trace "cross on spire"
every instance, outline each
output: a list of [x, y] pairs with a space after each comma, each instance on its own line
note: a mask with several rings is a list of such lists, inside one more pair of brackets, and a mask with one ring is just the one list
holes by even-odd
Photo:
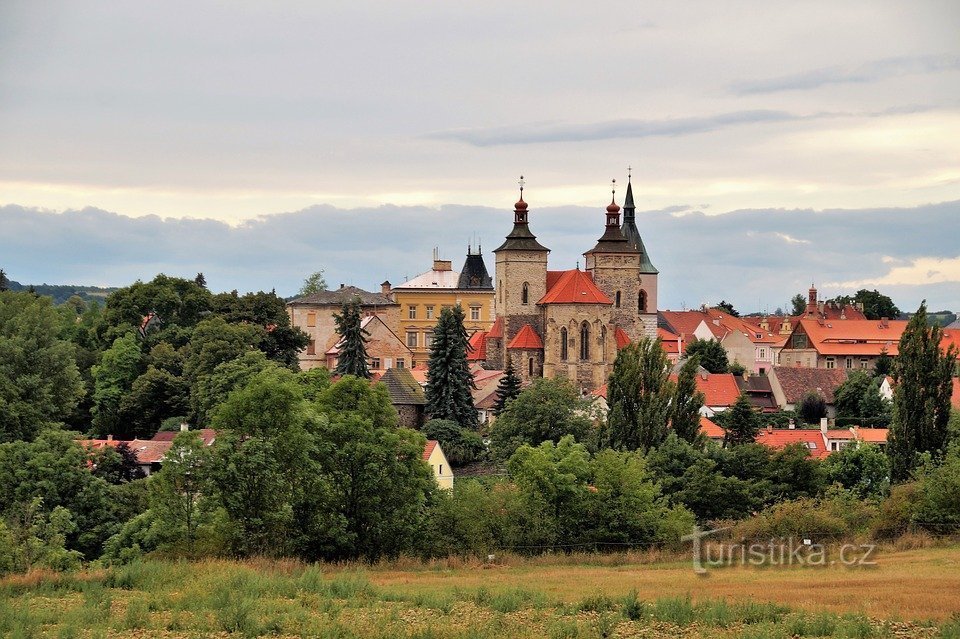
[[519, 180], [518, 181], [520, 192], [520, 197], [522, 201], [522, 197], [525, 184], [524, 176], [522, 175], [521, 175]]
[[611, 180], [611, 184], [612, 202], [615, 202], [616, 182], [615, 178]]

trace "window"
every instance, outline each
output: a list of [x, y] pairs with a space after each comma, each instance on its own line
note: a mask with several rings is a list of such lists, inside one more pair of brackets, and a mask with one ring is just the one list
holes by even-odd
[[478, 306], [470, 306], [470, 319], [474, 321], [480, 320], [480, 316], [481, 308]]
[[376, 357], [372, 357], [374, 358], [371, 358], [371, 368], [375, 370], [379, 370], [381, 366], [381, 362], [380, 358]]
[[861, 358], [860, 361], [860, 368], [865, 370], [868, 366], [868, 359], [866, 358]]
[[441, 475], [443, 474], [443, 465], [441, 464], [439, 465], [438, 466], [438, 470], [439, 468], [438, 474]]
[[621, 293], [620, 291], [616, 291], [615, 296], [615, 307], [620, 309], [621, 305]]
[[760, 348], [759, 351], [759, 359], [764, 360], [766, 359], [766, 349], [764, 348]]
[[424, 346], [429, 349], [432, 345], [433, 339], [433, 331], [429, 331], [424, 333]]
[[410, 348], [416, 348], [418, 343], [418, 333], [415, 331], [408, 331], [406, 335], [406, 345]]
[[401, 369], [405, 368], [405, 359], [403, 358], [397, 358], [396, 363], [396, 368]]
[[528, 359], [528, 375], [533, 378], [534, 372], [534, 357], [533, 359], [532, 357]]
[[524, 282], [522, 286], [521, 303], [525, 305], [528, 304], [529, 298], [529, 286], [527, 282]]
[[826, 358], [825, 367], [828, 369], [834, 369], [836, 365], [835, 358], [831, 357], [827, 357], [829, 358]]
[[852, 369], [853, 367], [853, 358], [851, 357], [847, 357], [845, 363], [846, 370], [847, 369]]
[[560, 357], [561, 361], [566, 361], [568, 358], [568, 336], [567, 329], [564, 327], [560, 329]]
[[502, 305], [503, 299], [503, 284], [501, 279], [499, 282], [498, 288], [499, 294], [499, 300]]
[[434, 317], [434, 307], [433, 305], [429, 305], [425, 307], [426, 311], [426, 319], [433, 319]]
[[606, 347], [606, 327], [601, 325], [600, 336], [600, 357], [601, 361], [605, 361]]
[[315, 347], [315, 341], [311, 339], [308, 344], [307, 346], [306, 353], [308, 355], [314, 355], [316, 354]]
[[307, 327], [311, 327], [311, 328], [316, 326], [316, 312], [310, 311], [307, 315]]
[[641, 289], [638, 296], [638, 311], [642, 313], [647, 312], [647, 293]]
[[408, 307], [408, 318], [411, 319], [416, 319], [417, 317], [417, 307], [414, 305], [412, 305]]
[[580, 359], [584, 361], [589, 360], [590, 354], [589, 342], [590, 332], [589, 324], [587, 322], [583, 322], [580, 329]]

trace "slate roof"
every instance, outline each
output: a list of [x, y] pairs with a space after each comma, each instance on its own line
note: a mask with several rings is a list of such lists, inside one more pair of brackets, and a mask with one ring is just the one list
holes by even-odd
[[623, 223], [621, 227], [621, 231], [629, 244], [641, 253], [641, 267], [640, 272], [654, 274], [659, 272], [650, 261], [649, 255], [644, 245], [635, 221], [635, 207], [632, 189], [632, 184], [628, 179], [628, 182], [623, 209], [624, 215]]
[[287, 302], [291, 305], [325, 305], [340, 306], [358, 296], [362, 306], [393, 306], [398, 305], [383, 294], [369, 292], [354, 286], [342, 286], [338, 289], [321, 291]]
[[422, 388], [408, 368], [391, 368], [384, 372], [380, 380], [387, 388], [392, 404], [401, 405], [426, 405], [425, 396]]
[[536, 350], [543, 350], [543, 342], [539, 336], [529, 324], [525, 324], [511, 341], [507, 347], [509, 349]]
[[828, 369], [797, 367], [785, 367], [775, 366], [772, 370], [784, 392], [785, 399], [788, 404], [798, 404], [806, 393], [812, 390], [819, 391], [829, 405], [834, 403], [834, 393], [837, 387], [845, 381], [846, 375], [843, 369]]
[[492, 290], [493, 286], [492, 279], [487, 270], [482, 256], [479, 252], [473, 253], [468, 251], [467, 257], [456, 285], [458, 289], [469, 289]]
[[560, 272], [560, 276], [555, 278], [551, 286], [548, 276], [548, 289], [545, 295], [536, 304], [595, 304], [612, 305], [613, 301], [595, 285], [590, 274], [577, 269]]

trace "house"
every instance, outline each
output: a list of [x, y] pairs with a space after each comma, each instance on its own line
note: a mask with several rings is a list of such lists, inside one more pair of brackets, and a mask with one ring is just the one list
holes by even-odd
[[[682, 359], [684, 346], [682, 337], [662, 327], [658, 327], [657, 334], [661, 341], [661, 346], [671, 364], [676, 364]], [[618, 349], [623, 347], [630, 342], [628, 337], [626, 343], [622, 345], [618, 344]]]
[[[361, 320], [361, 328], [367, 332], [366, 339], [366, 349], [369, 360], [368, 364], [371, 371], [384, 371], [394, 368], [407, 368], [414, 357], [412, 352], [388, 325], [383, 317], [379, 315], [368, 315]], [[332, 371], [337, 367], [342, 340], [338, 335], [334, 335], [339, 340], [325, 352], [326, 362], [326, 368]]]
[[288, 302], [287, 309], [293, 326], [302, 330], [311, 338], [306, 348], [298, 354], [301, 370], [307, 370], [317, 367], [329, 367], [327, 351], [336, 345], [340, 338], [336, 331], [334, 315], [340, 313], [343, 303], [356, 299], [360, 300], [361, 312], [364, 316], [377, 316], [382, 318], [387, 327], [398, 327], [400, 315], [400, 306], [389, 297], [390, 283], [385, 281], [381, 286], [381, 293], [372, 293], [356, 287], [341, 284], [339, 289], [320, 291]]
[[825, 459], [831, 451], [828, 449], [824, 431], [826, 427], [822, 430], [806, 429], [776, 429], [769, 426], [758, 434], [755, 442], [774, 449], [781, 449], [792, 444], [802, 444], [809, 452], [810, 456], [819, 459]]
[[[720, 374], [700, 373], [695, 376], [697, 390], [704, 394], [704, 404], [700, 411], [701, 416], [711, 417], [730, 408], [737, 400], [741, 392], [736, 380], [736, 376], [732, 374]], [[673, 381], [677, 380], [672, 376]]]
[[454, 475], [452, 470], [438, 441], [436, 440], [428, 440], [423, 451], [423, 460], [429, 464], [434, 473], [435, 478], [439, 486], [444, 489], [448, 489], [452, 490], [454, 481]]
[[[135, 454], [140, 468], [146, 477], [160, 469], [165, 456], [172, 446], [173, 440], [179, 433], [187, 430], [186, 424], [181, 424], [181, 431], [159, 432], [150, 440], [117, 440], [110, 436], [105, 439], [78, 440], [83, 447], [90, 451], [100, 450], [106, 447], [115, 447], [123, 443], [127, 444], [130, 450]], [[212, 429], [199, 429], [198, 433], [204, 446], [212, 446], [216, 439], [217, 432]]]
[[391, 403], [398, 412], [400, 426], [413, 429], [418, 429], [424, 424], [424, 409], [426, 402], [423, 389], [409, 369], [401, 368], [391, 368], [382, 373], [378, 378], [386, 387], [391, 399]]
[[472, 391], [474, 406], [478, 413], [479, 424], [491, 424], [495, 419], [493, 411], [498, 398], [497, 391], [504, 372], [500, 370], [491, 370], [485, 369], [481, 366], [475, 364], [471, 366], [475, 387]]
[[785, 340], [785, 337], [773, 331], [769, 325], [755, 325], [742, 318], [735, 317], [719, 309], [703, 307], [699, 310], [675, 311], [661, 311], [657, 316], [662, 328], [675, 335], [687, 337], [687, 341], [716, 339], [724, 348], [730, 363], [738, 363], [751, 373], [762, 375], [774, 364], [777, 350]]
[[827, 405], [828, 417], [834, 418], [836, 414], [834, 394], [836, 390], [846, 379], [846, 372], [841, 369], [803, 368], [783, 366], [775, 366], [767, 377], [778, 406], [783, 410], [795, 410], [805, 395], [811, 391], [819, 393], [824, 399]]
[[726, 431], [721, 427], [707, 417], [701, 415], [700, 420], [700, 432], [704, 434], [709, 439], [718, 443], [722, 443], [725, 438]]
[[848, 320], [838, 321], [805, 318], [800, 320], [787, 342], [780, 352], [780, 365], [784, 367], [798, 367], [828, 369], [872, 369], [883, 352], [894, 358], [898, 353], [899, 340], [908, 322], [900, 320]]
[[434, 329], [442, 309], [460, 305], [464, 313], [464, 325], [469, 334], [488, 330], [493, 322], [494, 312], [494, 291], [493, 282], [485, 266], [480, 247], [468, 246], [467, 257], [461, 272], [453, 271], [451, 260], [441, 260], [435, 249], [432, 268], [389, 290], [390, 298], [400, 307], [399, 324], [390, 326], [400, 335], [413, 354], [413, 366], [426, 363], [429, 358]]
[[754, 407], [765, 413], [770, 413], [777, 412], [779, 408], [768, 377], [754, 375], [748, 376], [737, 376], [735, 379], [738, 387], [741, 393], [746, 395]]

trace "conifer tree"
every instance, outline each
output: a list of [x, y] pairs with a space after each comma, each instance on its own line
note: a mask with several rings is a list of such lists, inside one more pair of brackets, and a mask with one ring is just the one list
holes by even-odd
[[630, 344], [618, 353], [608, 384], [608, 401], [610, 410], [602, 442], [606, 446], [621, 450], [646, 450], [660, 444], [666, 438], [675, 386], [669, 379], [668, 360], [658, 337], [655, 341], [645, 337], [638, 342]]
[[700, 434], [700, 412], [705, 400], [704, 394], [697, 390], [696, 377], [699, 361], [698, 357], [694, 356], [687, 359], [679, 372], [671, 410], [671, 426], [680, 438], [693, 443]]
[[207, 284], [206, 279], [203, 273], [199, 272], [195, 277], [194, 282], [199, 286], [203, 288], [207, 288]]
[[894, 366], [893, 374], [895, 381], [891, 425], [888, 436], [887, 452], [890, 457], [892, 480], [905, 481], [920, 461], [920, 455], [926, 452], [936, 456], [941, 453], [947, 440], [952, 388], [952, 376], [957, 354], [953, 345], [945, 352], [941, 350], [942, 328], [938, 326], [928, 328], [925, 300], [903, 331], [899, 344], [899, 354]]
[[360, 302], [358, 296], [343, 303], [340, 314], [335, 314], [334, 319], [337, 331], [342, 339], [339, 350], [337, 367], [334, 372], [339, 375], [352, 375], [356, 377], [369, 379], [368, 357], [366, 349], [366, 343], [369, 333], [362, 326]]
[[4, 270], [0, 268], [0, 292], [8, 291], [9, 287], [9, 280]]
[[457, 422], [462, 427], [475, 429], [478, 425], [478, 418], [471, 391], [476, 387], [466, 359], [469, 346], [462, 307], [458, 306], [443, 309], [435, 329], [428, 366], [425, 411], [433, 419], [443, 419]]
[[512, 365], [512, 358], [507, 357], [507, 365], [499, 382], [497, 390], [497, 397], [493, 411], [495, 415], [499, 416], [506, 406], [507, 403], [518, 396], [521, 391], [521, 380], [515, 371]]
[[731, 408], [723, 415], [722, 426], [725, 431], [724, 444], [733, 446], [742, 444], [753, 443], [761, 427], [759, 416], [746, 395], [742, 393]]

